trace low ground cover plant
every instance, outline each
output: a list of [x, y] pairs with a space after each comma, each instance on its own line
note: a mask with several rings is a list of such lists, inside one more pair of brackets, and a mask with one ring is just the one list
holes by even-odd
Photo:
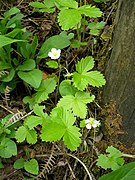
[[[9, 94], [15, 91], [20, 83], [22, 87], [27, 89], [26, 94], [22, 99], [25, 106], [27, 106], [27, 113], [21, 112], [12, 113], [12, 111], [8, 110], [9, 114], [0, 120], [0, 169], [4, 166], [2, 162], [4, 158], [10, 158], [13, 156], [17, 156], [17, 145], [21, 143], [27, 143], [31, 145], [35, 144], [39, 141], [44, 142], [56, 142], [60, 141], [64, 142], [64, 147], [71, 151], [76, 151], [81, 144], [84, 130], [92, 131], [92, 133], [98, 131], [101, 125], [101, 121], [90, 115], [89, 110], [90, 103], [94, 102], [96, 98], [95, 94], [91, 90], [92, 88], [97, 89], [105, 85], [106, 82], [103, 74], [99, 71], [95, 69], [95, 60], [90, 54], [77, 59], [73, 69], [70, 71], [65, 64], [62, 57], [64, 56], [68, 48], [78, 48], [90, 45], [89, 42], [84, 42], [84, 36], [89, 35], [96, 37], [105, 26], [105, 22], [100, 21], [96, 18], [103, 16], [101, 10], [94, 5], [76, 1], [74, 0], [54, 0], [48, 1], [49, 0], [41, 2], [31, 2], [29, 5], [41, 12], [53, 13], [57, 11], [57, 24], [61, 30], [61, 32], [49, 37], [41, 44], [40, 44], [37, 36], [27, 31], [27, 30], [22, 24], [22, 20], [24, 16], [17, 7], [13, 7], [9, 10], [5, 12], [0, 23], [0, 93], [4, 96], [4, 100], [7, 110], [9, 107]], [[121, 157], [123, 153], [112, 147], [111, 147], [106, 150], [111, 155], [100, 155], [98, 160], [97, 165], [105, 169], [110, 168], [113, 170], [119, 169], [124, 164], [124, 160]], [[31, 158], [28, 154], [23, 158], [17, 159], [14, 163], [14, 169], [22, 169], [35, 176], [39, 174], [39, 165], [36, 158]], [[44, 61], [45, 66], [57, 73], [48, 73], [44, 79], [44, 72], [40, 66], [40, 63]], [[47, 104], [50, 99], [50, 106]], [[85, 165], [81, 162], [84, 167], [87, 171]], [[100, 0], [100, 3], [108, 1], [102, 1]], [[113, 172], [110, 176], [113, 176]]]

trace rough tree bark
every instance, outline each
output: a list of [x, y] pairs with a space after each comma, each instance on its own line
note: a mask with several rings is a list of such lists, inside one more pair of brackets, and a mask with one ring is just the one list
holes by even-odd
[[118, 11], [117, 9], [116, 18], [116, 27], [114, 31], [113, 44], [113, 48], [112, 53], [105, 72], [107, 83], [104, 89], [103, 97], [104, 101], [104, 103], [108, 103], [112, 100], [116, 101], [116, 105], [117, 109], [122, 116], [122, 123], [125, 133], [125, 134], [120, 137], [121, 141], [128, 146], [135, 146], [135, 0], [119, 0]]

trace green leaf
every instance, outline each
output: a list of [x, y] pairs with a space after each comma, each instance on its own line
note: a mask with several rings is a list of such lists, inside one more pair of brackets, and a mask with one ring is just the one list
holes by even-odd
[[[12, 67], [10, 63], [2, 62], [1, 60], [0, 65], [0, 70], [8, 69]], [[1, 53], [1, 48], [0, 50], [0, 55]]]
[[85, 74], [84, 73], [84, 78], [85, 76], [89, 84], [93, 86], [100, 87], [106, 84], [104, 83], [106, 82], [103, 75], [98, 71], [93, 71], [89, 72]]
[[61, 49], [62, 49], [69, 46], [71, 43], [68, 37], [69, 36], [64, 36], [60, 34], [58, 35], [56, 35], [49, 38], [43, 43], [40, 49], [38, 57], [38, 58], [42, 59], [40, 58], [44, 58], [48, 57], [48, 53], [50, 52], [52, 48]]
[[73, 39], [71, 42], [71, 47], [74, 48], [78, 48], [82, 46], [85, 46], [89, 43], [85, 42], [80, 42], [79, 40]]
[[71, 150], [75, 150], [79, 146], [81, 141], [80, 137], [81, 135], [79, 132], [79, 128], [78, 128], [74, 126], [73, 125], [75, 121], [75, 117], [74, 116], [71, 112], [66, 110], [62, 107], [57, 107], [53, 109], [51, 113], [51, 121], [42, 126], [42, 130], [41, 139], [47, 141], [51, 141], [49, 142], [60, 140], [62, 137], [66, 146]]
[[100, 32], [100, 30], [96, 29], [91, 29], [90, 32], [91, 36], [92, 35], [98, 36]]
[[5, 35], [0, 35], [0, 48], [2, 48], [4, 46], [11, 44], [15, 42], [26, 42], [26, 40], [12, 39], [8, 37], [5, 37]]
[[34, 69], [28, 72], [24, 72], [20, 71], [18, 72], [18, 76], [24, 81], [32, 86], [32, 87], [37, 88], [39, 87], [42, 79], [42, 72], [41, 71], [37, 69]]
[[103, 175], [103, 176], [98, 179], [100, 180], [115, 180], [113, 179], [118, 180], [133, 180], [135, 176], [135, 162], [130, 162], [132, 163], [129, 163], [119, 168], [119, 169], [105, 175]]
[[90, 96], [89, 93], [83, 92], [78, 92], [74, 95], [76, 96], [70, 95], [62, 96], [64, 97], [59, 100], [61, 101], [59, 101], [57, 106], [59, 107], [63, 107], [68, 110], [72, 110], [74, 115], [76, 115], [76, 116], [81, 118], [85, 118], [87, 113], [87, 108], [86, 104], [91, 102], [93, 101], [95, 97], [94, 95]]
[[24, 166], [25, 161], [22, 157], [21, 159], [17, 159], [14, 163], [14, 165], [13, 165], [15, 169], [22, 169]]
[[42, 8], [42, 9], [46, 8], [46, 5], [44, 3], [38, 2], [30, 2], [29, 5], [35, 8]]
[[37, 90], [37, 92], [35, 98], [36, 103], [39, 103], [48, 99], [49, 98], [48, 95], [49, 94], [53, 92], [56, 86], [56, 81], [52, 78], [50, 78], [42, 81], [40, 86]]
[[21, 19], [25, 16], [23, 14], [19, 13], [14, 16], [7, 22], [6, 27], [7, 28], [15, 28], [20, 26], [21, 29]]
[[0, 146], [3, 148], [0, 148], [0, 156], [4, 158], [9, 158], [13, 156], [17, 155], [17, 148], [15, 142], [9, 139], [10, 138], [5, 138], [1, 141]]
[[34, 128], [35, 127], [40, 124], [40, 126], [43, 122], [43, 118], [36, 116], [30, 115], [32, 116], [27, 117], [25, 121], [25, 123], [28, 127], [30, 130]]
[[49, 97], [48, 95], [53, 92], [56, 86], [56, 80], [55, 82], [54, 78], [48, 78], [50, 79], [42, 80], [40, 87], [37, 89], [36, 88], [37, 92], [38, 93], [33, 94], [32, 97], [28, 96], [26, 96], [23, 100], [23, 101], [26, 105], [28, 103], [30, 107], [30, 109], [33, 109], [33, 106], [38, 103], [39, 103], [48, 99]]
[[23, 99], [23, 101], [26, 105], [28, 102], [30, 110], [32, 110], [34, 105], [35, 105], [36, 101], [35, 103], [35, 93], [32, 97], [30, 96], [25, 96]]
[[1, 82], [0, 85], [0, 92], [3, 93], [4, 93], [7, 86], [9, 86], [11, 89], [12, 90], [16, 88], [16, 85], [17, 81], [16, 83], [14, 78], [13, 80], [12, 80], [8, 82]]
[[55, 10], [55, 8], [53, 8], [55, 5], [54, 1], [55, 2], [54, 0], [49, 1], [51, 0], [45, 0], [43, 3], [39, 2], [31, 2], [29, 3], [31, 6], [36, 8], [39, 9], [40, 12], [44, 12], [53, 13]]
[[85, 120], [81, 120], [83, 121], [80, 121], [80, 126], [81, 128], [86, 127], [86, 125]]
[[35, 35], [32, 42], [31, 47], [31, 58], [33, 58], [33, 60], [36, 53], [36, 50], [38, 46], [38, 37]]
[[81, 59], [81, 61], [76, 64], [76, 69], [78, 72], [79, 73], [84, 73], [90, 70], [94, 67], [94, 58], [90, 56], [88, 56], [86, 57]]
[[98, 166], [100, 166], [105, 169], [110, 168], [113, 170], [120, 169], [118, 168], [124, 164], [124, 159], [120, 156], [122, 156], [122, 153], [118, 150], [112, 146], [111, 146], [107, 148], [106, 152], [110, 153], [106, 155], [101, 154], [98, 158], [97, 163]]
[[81, 135], [79, 132], [80, 129], [74, 126], [70, 126], [72, 127], [68, 128], [64, 135], [63, 140], [64, 140], [64, 144], [71, 150], [77, 150], [77, 147], [80, 145], [81, 141], [80, 137]]
[[51, 68], [57, 69], [58, 67], [58, 63], [57, 62], [52, 60], [53, 61], [49, 61], [45, 63]]
[[26, 125], [30, 128], [28, 129], [33, 129], [35, 127], [40, 124], [41, 126], [44, 120], [45, 121], [46, 120], [50, 117], [45, 113], [42, 111], [46, 108], [44, 106], [40, 106], [37, 104], [35, 105], [33, 111], [34, 109], [34, 113], [38, 116], [34, 116], [32, 115], [27, 117], [25, 121], [25, 125]]
[[66, 128], [70, 127], [75, 121], [75, 119], [72, 113], [63, 109], [62, 107], [56, 107], [58, 108], [54, 108], [51, 113], [51, 119], [52, 119], [47, 125], [43, 126], [42, 131], [41, 138], [42, 140], [51, 141], [56, 141], [61, 139], [66, 131]]
[[34, 69], [36, 65], [34, 60], [33, 59], [29, 59], [25, 61], [24, 62], [23, 64], [18, 66], [17, 69], [17, 70], [24, 71], [29, 71]]
[[68, 35], [66, 31], [62, 31], [60, 34], [60, 36], [61, 36], [70, 40], [73, 39], [74, 35], [74, 33], [69, 33]]
[[120, 168], [119, 167], [117, 163], [117, 161], [116, 163], [113, 159], [109, 159], [106, 155], [101, 154], [98, 158], [98, 160], [97, 165], [102, 167], [104, 169], [111, 168], [113, 170]]
[[57, 0], [44, 0], [44, 3], [48, 9], [55, 6], [55, 1]]
[[76, 120], [74, 116], [71, 112], [66, 110], [62, 107], [57, 107], [53, 109], [51, 113], [51, 117], [53, 121], [54, 122], [58, 123], [66, 127], [67, 128], [68, 128], [74, 124], [75, 120]]
[[7, 10], [4, 14], [4, 17], [7, 18], [20, 12], [20, 10], [16, 7], [11, 8], [8, 12]]
[[100, 22], [92, 22], [88, 24], [88, 27], [91, 29], [96, 30], [94, 29], [99, 29], [100, 30], [104, 28], [105, 24], [106, 23], [102, 21]]
[[103, 29], [105, 25], [105, 22], [101, 21], [102, 22], [92, 22], [88, 24], [88, 26], [90, 29], [90, 34], [95, 35], [99, 35], [101, 29]]
[[105, 85], [105, 81], [104, 77], [101, 73], [97, 71], [93, 71], [89, 72], [88, 71], [92, 69], [94, 65], [94, 61], [92, 57], [85, 57], [87, 58], [82, 58], [80, 62], [77, 63], [76, 68], [76, 70], [79, 72], [74, 72], [73, 74], [73, 78], [74, 86], [79, 90], [83, 91], [88, 85], [89, 84], [93, 86], [99, 87], [103, 85]]
[[40, 106], [37, 104], [36, 104], [33, 109], [35, 114], [38, 116], [45, 118], [43, 117], [45, 117], [45, 113], [43, 111], [45, 108], [45, 106]]
[[[2, 65], [7, 64], [11, 65], [10, 66], [10, 69], [12, 67], [11, 64], [11, 62], [6, 63], [8, 62], [5, 61], [8, 59], [6, 50], [4, 49], [6, 48], [0, 48], [0, 59], [1, 57], [0, 65], [3, 64]], [[0, 66], [0, 70], [1, 68], [1, 66]]]
[[37, 136], [36, 131], [32, 129], [33, 130], [30, 130], [26, 127], [28, 126], [21, 126], [21, 128], [20, 126], [16, 132], [16, 136], [17, 142], [21, 142], [20, 143], [24, 141], [26, 139], [29, 144], [35, 144], [37, 141]]
[[1, 81], [5, 82], [9, 82], [10, 81], [14, 78], [15, 72], [16, 71], [12, 68], [7, 76], [2, 77], [1, 80]]
[[39, 12], [41, 12], [54, 13], [55, 12], [55, 8], [51, 8], [47, 9], [49, 8], [45, 8], [43, 9], [39, 9]]
[[62, 28], [62, 30], [70, 30], [68, 29], [72, 28], [80, 22], [82, 17], [81, 18], [81, 14], [78, 10], [74, 9], [62, 9], [59, 14], [58, 17], [58, 21], [60, 25]]
[[10, 32], [7, 34], [6, 33], [6, 37], [13, 38], [15, 38], [20, 32], [24, 32], [26, 29], [25, 28], [21, 29], [17, 28], [15, 29], [14, 29]]
[[24, 163], [24, 169], [28, 172], [35, 175], [38, 175], [39, 170], [39, 166], [37, 160], [35, 159], [31, 159], [31, 160]]
[[102, 13], [99, 8], [97, 8], [94, 6], [89, 5], [85, 5], [80, 7], [79, 6], [78, 11], [80, 11], [80, 13], [85, 15], [86, 16], [90, 16], [88, 17], [95, 18], [103, 16], [102, 15]]
[[78, 7], [78, 3], [74, 0], [63, 0], [65, 1], [61, 0], [54, 0], [61, 6], [71, 8], [77, 9]]
[[27, 135], [27, 130], [25, 126], [21, 126], [21, 128], [20, 126], [16, 132], [16, 136], [17, 142], [23, 142], [25, 139]]
[[37, 134], [35, 130], [34, 129], [30, 130], [28, 128], [27, 133], [26, 139], [29, 144], [35, 144], [37, 141]]
[[113, 156], [117, 158], [117, 157], [121, 157], [123, 153], [117, 149], [112, 146], [109, 146], [106, 150], [106, 151], [108, 154], [109, 152], [108, 157], [112, 157]]
[[61, 96], [72, 95], [74, 96], [75, 94], [78, 90], [72, 85], [71, 84], [71, 80], [63, 80], [60, 84], [59, 89], [59, 93], [60, 91]]
[[46, 142], [50, 141], [49, 142], [60, 140], [63, 136], [65, 132], [66, 131], [65, 126], [62, 125], [55, 122], [50, 122], [52, 123], [47, 124], [47, 126], [43, 127], [41, 133], [41, 137], [42, 141], [48, 141]]
[[74, 33], [69, 33], [68, 36], [69, 41], [70, 40], [74, 38]]

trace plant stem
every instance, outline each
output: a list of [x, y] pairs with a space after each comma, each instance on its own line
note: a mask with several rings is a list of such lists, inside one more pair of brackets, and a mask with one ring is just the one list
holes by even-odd
[[0, 107], [4, 109], [9, 112], [9, 113], [14, 114], [14, 112], [8, 109], [4, 106], [0, 104]]
[[[85, 23], [83, 26], [83, 30], [82, 41], [84, 41], [85, 33]], [[87, 2], [85, 1], [87, 0], [84, 0], [84, 4], [85, 6]], [[84, 19], [84, 23], [86, 19], [85, 16], [85, 14], [83, 18]]]
[[90, 180], [92, 180], [92, 177], [89, 172], [85, 164], [79, 159], [75, 156], [71, 154], [66, 154], [69, 156], [75, 159], [79, 162], [80, 162], [80, 163], [84, 168], [86, 171], [88, 175]]
[[80, 6], [82, 6], [82, 0], [80, 0]]
[[81, 42], [81, 36], [79, 26], [79, 24], [77, 24], [77, 33], [78, 41]]
[[122, 154], [123, 157], [135, 158], [135, 155], [129, 154]]
[[[93, 179], [87, 167], [86, 166], [80, 159], [73, 155], [68, 153], [69, 154], [62, 153], [58, 153], [58, 155], [66, 155], [71, 157], [75, 159], [83, 166], [86, 171], [88, 175], [90, 180], [94, 180]], [[35, 155], [35, 157], [39, 158], [43, 157], [47, 157], [50, 155], [46, 154], [38, 154], [40, 155]]]
[[60, 76], [62, 68], [60, 63], [60, 59], [58, 59], [59, 68], [58, 81], [56, 92], [55, 99], [55, 104], [57, 104], [58, 93], [59, 89], [60, 80]]

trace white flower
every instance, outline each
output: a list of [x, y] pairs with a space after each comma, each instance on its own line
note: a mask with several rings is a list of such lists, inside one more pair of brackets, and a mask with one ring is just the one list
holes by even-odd
[[86, 127], [87, 129], [96, 128], [100, 126], [100, 121], [93, 119], [95, 118], [90, 118], [86, 120], [85, 121]]
[[50, 52], [49, 51], [48, 56], [52, 59], [58, 59], [60, 57], [61, 51], [60, 49], [52, 48]]
[[91, 129], [92, 127], [92, 125], [91, 124], [87, 124], [86, 127], [87, 129]]
[[94, 120], [93, 125], [92, 124], [93, 128], [97, 128], [98, 127], [101, 125], [100, 121]]

